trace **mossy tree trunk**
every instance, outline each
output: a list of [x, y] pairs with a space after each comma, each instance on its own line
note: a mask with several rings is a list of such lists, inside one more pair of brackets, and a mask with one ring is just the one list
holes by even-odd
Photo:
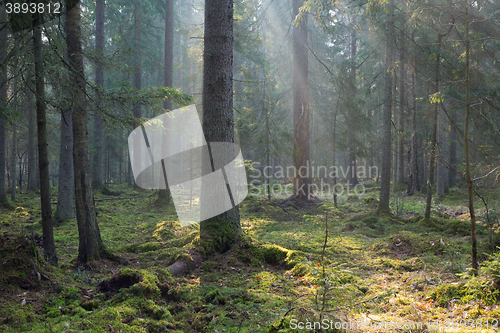
[[[234, 142], [233, 93], [233, 0], [205, 0], [205, 9], [204, 54], [203, 97], [203, 129], [207, 142]], [[200, 223], [200, 236], [203, 244], [208, 251], [225, 252], [237, 241], [241, 232], [241, 227], [238, 207], [236, 206], [228, 211]]]

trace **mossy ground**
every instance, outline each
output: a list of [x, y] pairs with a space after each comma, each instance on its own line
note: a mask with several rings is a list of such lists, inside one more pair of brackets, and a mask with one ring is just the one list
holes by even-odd
[[[39, 197], [32, 193], [19, 195], [19, 200], [0, 209], [0, 332], [243, 332], [290, 331], [290, 319], [302, 321], [365, 319], [373, 326], [350, 330], [359, 332], [380, 331], [375, 324], [382, 322], [425, 322], [422, 330], [405, 330], [415, 332], [423, 332], [432, 328], [428, 323], [452, 321], [469, 325], [483, 323], [476, 331], [487, 332], [485, 321], [494, 324], [500, 317], [495, 291], [490, 276], [469, 277], [464, 274], [470, 266], [470, 249], [469, 224], [464, 206], [465, 191], [454, 189], [433, 208], [433, 218], [427, 222], [422, 219], [425, 203], [424, 195], [392, 197], [393, 216], [375, 216], [378, 192], [376, 186], [370, 186], [364, 196], [339, 198], [339, 209], [327, 201], [303, 210], [283, 209], [262, 198], [248, 197], [239, 207], [244, 234], [241, 241], [224, 254], [210, 255], [199, 268], [182, 277], [173, 278], [166, 268], [193, 247], [199, 234], [197, 226], [181, 228], [173, 206], [159, 208], [154, 204], [157, 193], [122, 186], [110, 188], [114, 196], [140, 196], [134, 199], [97, 201], [98, 220], [103, 240], [109, 250], [131, 262], [127, 267], [107, 260], [95, 262], [88, 268], [73, 265], [78, 247], [76, 220], [70, 220], [56, 226], [54, 232], [60, 266], [56, 268], [47, 265], [39, 253], [40, 218]], [[480, 222], [478, 236], [480, 259], [485, 260], [490, 249], [488, 227]], [[325, 246], [325, 220], [328, 216], [328, 235]], [[461, 327], [452, 332], [472, 332]], [[102, 193], [96, 192], [96, 198], [106, 198]], [[499, 239], [494, 225], [494, 242]]]

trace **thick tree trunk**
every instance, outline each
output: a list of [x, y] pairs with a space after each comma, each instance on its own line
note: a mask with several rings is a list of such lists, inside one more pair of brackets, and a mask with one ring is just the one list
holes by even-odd
[[[174, 0], [166, 0], [165, 31], [164, 58], [164, 87], [173, 87], [173, 64], [174, 20]], [[170, 201], [170, 190], [168, 186], [168, 181], [166, 178], [166, 190], [160, 189], [158, 193], [158, 199], [163, 205], [167, 205]], [[171, 112], [172, 106], [171, 100], [165, 99], [163, 103], [163, 108]], [[169, 140], [168, 133], [164, 133], [164, 141]]]
[[[94, 115], [94, 137], [95, 153], [93, 162], [92, 177], [93, 186], [102, 189], [104, 186], [104, 181], [103, 172], [104, 168], [103, 163], [104, 129], [103, 131], [103, 119], [99, 109], [101, 105], [102, 94], [98, 91], [96, 96], [97, 102], [97, 109]], [[97, 62], [95, 72], [95, 84], [100, 87], [104, 87], [104, 67], [102, 62], [102, 58], [104, 55], [104, 40], [105, 36], [104, 29], [104, 24], [105, 0], [96, 0], [96, 41]]]
[[[205, 22], [204, 43], [203, 108], [203, 129], [207, 142], [234, 142], [233, 93], [233, 0], [205, 0]], [[241, 233], [241, 229], [238, 206], [224, 213], [200, 223], [200, 237], [207, 250], [221, 252], [229, 250], [230, 246], [237, 241]]]
[[[309, 104], [308, 79], [308, 52], [307, 45], [308, 41], [307, 30], [307, 16], [305, 13], [299, 22], [293, 25], [293, 112], [294, 138], [294, 144], [293, 157], [295, 169], [294, 186], [294, 196], [301, 199], [310, 200], [311, 174], [309, 138], [309, 123], [310, 119]], [[299, 12], [300, 7], [304, 4], [304, 0], [293, 0], [293, 9], [292, 20], [295, 20]]]
[[42, 48], [41, 19], [41, 14], [35, 14], [35, 19], [33, 23], [34, 50], [35, 66], [36, 107], [38, 143], [41, 204], [43, 237], [43, 245], [46, 261], [51, 264], [57, 265], [57, 257], [53, 234], [53, 218], [52, 218], [49, 170], [46, 110], [44, 84], [44, 74]]
[[71, 73], [70, 86], [74, 88], [72, 92], [73, 118], [73, 155], [75, 186], [76, 212], [79, 236], [79, 245], [78, 262], [85, 263], [95, 260], [107, 255], [103, 242], [102, 242], [96, 218], [95, 206], [92, 189], [92, 185], [90, 171], [90, 163], [89, 142], [87, 126], [87, 105], [85, 91], [85, 84], [80, 29], [80, 4], [79, 2], [67, 12], [67, 48], [69, 63], [72, 68]]
[[378, 209], [378, 214], [390, 214], [390, 209], [389, 203], [390, 199], [390, 184], [391, 172], [390, 168], [391, 160], [391, 134], [392, 102], [392, 92], [393, 76], [394, 48], [394, 44], [393, 40], [394, 32], [394, 0], [390, 0], [388, 11], [388, 19], [386, 25], [386, 68], [385, 77], [384, 100], [383, 125], [383, 132], [381, 152], [382, 154], [382, 161], [380, 201]]

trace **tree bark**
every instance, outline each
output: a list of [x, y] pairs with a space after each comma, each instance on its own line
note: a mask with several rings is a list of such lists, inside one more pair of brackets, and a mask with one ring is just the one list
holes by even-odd
[[74, 218], [75, 214], [74, 203], [74, 179], [73, 156], [73, 151], [72, 114], [71, 110], [65, 109], [67, 110], [61, 110], [61, 139], [60, 152], [59, 175], [57, 214], [58, 220], [62, 221]]
[[57, 265], [57, 257], [53, 234], [53, 220], [50, 200], [51, 196], [50, 191], [49, 166], [47, 132], [46, 107], [45, 102], [43, 56], [42, 51], [41, 14], [35, 14], [35, 18], [33, 22], [33, 30], [35, 69], [36, 110], [38, 142], [40, 186], [43, 239], [43, 245], [46, 261], [51, 264]]
[[[425, 215], [425, 219], [429, 220], [430, 216], [433, 190], [434, 184], [437, 154], [437, 137], [438, 125], [439, 101], [435, 101], [434, 105], [432, 125], [431, 153], [430, 160], [428, 180], [427, 187], [427, 195]], [[438, 39], [437, 44], [438, 50], [436, 54], [435, 83], [435, 90], [436, 98], [439, 92], [440, 76], [440, 64], [441, 58], [440, 53], [442, 37], [446, 35], [438, 33]]]
[[[355, 58], [357, 50], [356, 45], [356, 31], [354, 28], [354, 19], [352, 19], [350, 30], [351, 35], [350, 46], [350, 59], [351, 63], [350, 76], [350, 88], [352, 96], [348, 97], [352, 100], [355, 100], [356, 92], [356, 69]], [[355, 186], [359, 183], [357, 176], [356, 151], [355, 139], [353, 137], [351, 144], [349, 148], [349, 164], [350, 170], [348, 173], [348, 179], [350, 183], [350, 186]], [[351, 113], [353, 116], [350, 121], [351, 121], [351, 126], [355, 124], [356, 120], [355, 119], [358, 110], [352, 110]], [[358, 107], [354, 102], [352, 105], [356, 108]]]
[[399, 110], [398, 129], [399, 133], [397, 138], [398, 154], [398, 162], [397, 183], [402, 184], [404, 183], [404, 140], [403, 136], [404, 126], [405, 92], [405, 54], [404, 23], [403, 23], [399, 33], [399, 41], [400, 45], [399, 62]]
[[85, 90], [85, 84], [80, 29], [80, 2], [67, 11], [67, 22], [66, 26], [67, 34], [67, 48], [69, 63], [72, 69], [70, 79], [72, 90], [73, 120], [73, 154], [76, 208], [76, 212], [79, 236], [79, 250], [77, 260], [82, 263], [86, 263], [90, 261], [97, 260], [107, 255], [100, 233], [96, 219], [95, 205], [93, 196], [90, 169], [90, 163], [89, 140], [87, 126], [87, 104]]
[[[414, 58], [412, 56], [412, 62], [409, 69], [410, 71], [409, 104], [410, 119], [411, 135], [410, 141], [409, 164], [409, 169], [408, 195], [412, 195], [419, 191], [420, 191], [418, 169], [418, 155], [417, 120], [417, 115], [416, 86], [416, 82], [414, 62]], [[413, 41], [413, 34], [411, 38]]]
[[[16, 200], [16, 183], [17, 178], [16, 173], [17, 163], [17, 126], [13, 123], [12, 130], [12, 150], [11, 171], [11, 200], [14, 201]], [[14, 91], [16, 91], [15, 88]]]
[[[311, 174], [309, 138], [309, 123], [310, 119], [309, 104], [308, 79], [308, 51], [307, 46], [308, 42], [307, 21], [307, 17], [305, 13], [299, 22], [293, 25], [293, 114], [294, 136], [294, 144], [293, 157], [295, 169], [294, 186], [294, 196], [300, 199], [306, 200], [310, 200], [311, 188]], [[293, 0], [293, 7], [292, 20], [296, 20], [300, 7], [304, 5], [304, 0]], [[306, 175], [299, 170], [304, 170], [305, 167]]]
[[390, 210], [389, 201], [390, 201], [391, 155], [391, 134], [392, 102], [392, 91], [394, 52], [394, 0], [390, 0], [388, 11], [388, 19], [386, 25], [386, 65], [384, 95], [383, 127], [383, 134], [381, 151], [382, 155], [382, 162], [380, 200], [378, 210], [378, 214], [389, 214]]
[[450, 167], [449, 174], [449, 186], [450, 188], [456, 185], [456, 177], [457, 169], [456, 171], [457, 161], [457, 133], [456, 128], [457, 118], [457, 114], [455, 110], [451, 110], [450, 121], [450, 142], [449, 146], [450, 154], [449, 161]]
[[[34, 87], [32, 84], [33, 73], [31, 68], [28, 68], [28, 83], [33, 86], [29, 89], [28, 89], [26, 94], [28, 103], [27, 113], [28, 123], [28, 135], [27, 156], [28, 160], [27, 167], [27, 190], [30, 191], [36, 190], [36, 162], [35, 129], [35, 110], [36, 106], [33, 98], [32, 89], [34, 92]], [[20, 188], [21, 190], [21, 183]]]
[[[7, 106], [8, 97], [7, 94], [8, 83], [7, 76], [7, 64], [6, 60], [7, 56], [7, 49], [8, 42], [7, 35], [8, 33], [6, 28], [0, 30], [0, 105], [2, 107]], [[7, 201], [5, 184], [6, 150], [6, 133], [5, 119], [0, 117], [0, 201]], [[5, 9], [2, 5], [0, 8], [0, 21], [5, 22], [7, 17]]]
[[469, 6], [468, 1], [465, 1], [466, 5], [465, 11], [466, 39], [465, 43], [466, 45], [465, 83], [466, 89], [466, 97], [465, 106], [466, 110], [465, 119], [464, 137], [465, 153], [466, 178], [468, 186], [468, 199], [471, 224], [471, 241], [472, 267], [476, 273], [478, 268], [477, 255], [477, 245], [475, 229], [476, 225], [473, 196], [473, 180], [471, 176], [470, 167], [469, 131], [470, 105], [470, 89], [469, 85], [470, 57], [470, 48], [469, 25]]
[[[173, 87], [173, 70], [174, 24], [174, 0], [166, 0], [165, 29], [164, 59], [164, 87]], [[171, 195], [170, 194], [170, 190], [168, 186], [168, 180], [165, 179], [166, 184], [166, 189], [160, 189], [158, 193], [158, 201], [165, 206], [169, 204]], [[166, 110], [171, 111], [172, 107], [172, 103], [169, 99], [165, 99], [163, 103], [163, 108]], [[163, 132], [164, 140], [169, 140], [168, 133]]]
[[[97, 109], [94, 114], [94, 135], [95, 153], [93, 161], [92, 179], [94, 187], [101, 189], [104, 187], [104, 181], [103, 172], [104, 168], [103, 163], [104, 129], [103, 131], [103, 119], [99, 109], [101, 106], [102, 94], [98, 91], [96, 95], [97, 103]], [[95, 72], [95, 86], [104, 87], [104, 67], [102, 61], [104, 54], [105, 43], [104, 42], [105, 37], [104, 24], [105, 0], [96, 0], [96, 13], [95, 11], [96, 18], [96, 44], [97, 62]]]
[[[233, 93], [233, 0], [205, 0], [205, 9], [204, 51], [203, 56], [204, 61], [203, 84], [203, 129], [207, 142], [234, 142]], [[228, 211], [215, 217], [211, 218], [200, 223], [200, 237], [206, 249], [210, 251], [225, 252], [237, 241], [241, 232], [241, 227], [238, 207], [236, 206]]]

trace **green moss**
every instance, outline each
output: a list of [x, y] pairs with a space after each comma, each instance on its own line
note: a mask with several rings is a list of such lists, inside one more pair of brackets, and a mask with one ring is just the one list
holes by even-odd
[[438, 286], [429, 293], [429, 297], [440, 307], [447, 307], [450, 301], [454, 299], [460, 299], [464, 294], [464, 283], [457, 284], [443, 284]]
[[267, 263], [272, 264], [276, 264], [285, 259], [288, 254], [288, 250], [284, 248], [277, 245], [271, 244], [265, 244], [259, 247], [255, 247], [256, 253], [260, 258]]
[[425, 266], [425, 262], [420, 258], [416, 257], [415, 258], [411, 258], [399, 263], [398, 268], [398, 269], [406, 271], [414, 271], [423, 270]]
[[199, 251], [204, 254], [223, 253], [229, 250], [232, 245], [238, 242], [241, 236], [241, 227], [239, 219], [239, 214], [235, 209], [204, 221], [200, 224], [200, 239], [198, 244], [199, 246]]
[[89, 300], [91, 301], [82, 302], [80, 306], [84, 309], [88, 311], [91, 311], [100, 307], [98, 306], [100, 305], [98, 300]]
[[291, 270], [290, 272], [294, 275], [297, 276], [304, 276], [310, 273], [311, 271], [309, 265], [308, 265], [304, 263], [297, 263]]
[[143, 294], [150, 297], [157, 297], [160, 295], [159, 282], [158, 277], [152, 272], [148, 270], [140, 270], [141, 278], [140, 282], [135, 285], [139, 287]]
[[148, 252], [157, 250], [160, 248], [161, 244], [157, 242], [149, 242], [142, 244], [138, 244], [136, 247], [135, 252], [138, 253]]
[[297, 264], [305, 262], [307, 260], [306, 255], [304, 252], [295, 250], [289, 250], [285, 259], [285, 264], [288, 269], [290, 269], [297, 265]]
[[131, 280], [136, 281], [134, 280], [139, 280], [141, 275], [140, 271], [136, 269], [125, 267], [120, 270], [120, 275], [123, 277], [130, 277]]
[[170, 312], [164, 307], [160, 306], [156, 304], [151, 300], [146, 300], [143, 305], [143, 311], [146, 315], [152, 319], [158, 320], [167, 319], [171, 318]]

